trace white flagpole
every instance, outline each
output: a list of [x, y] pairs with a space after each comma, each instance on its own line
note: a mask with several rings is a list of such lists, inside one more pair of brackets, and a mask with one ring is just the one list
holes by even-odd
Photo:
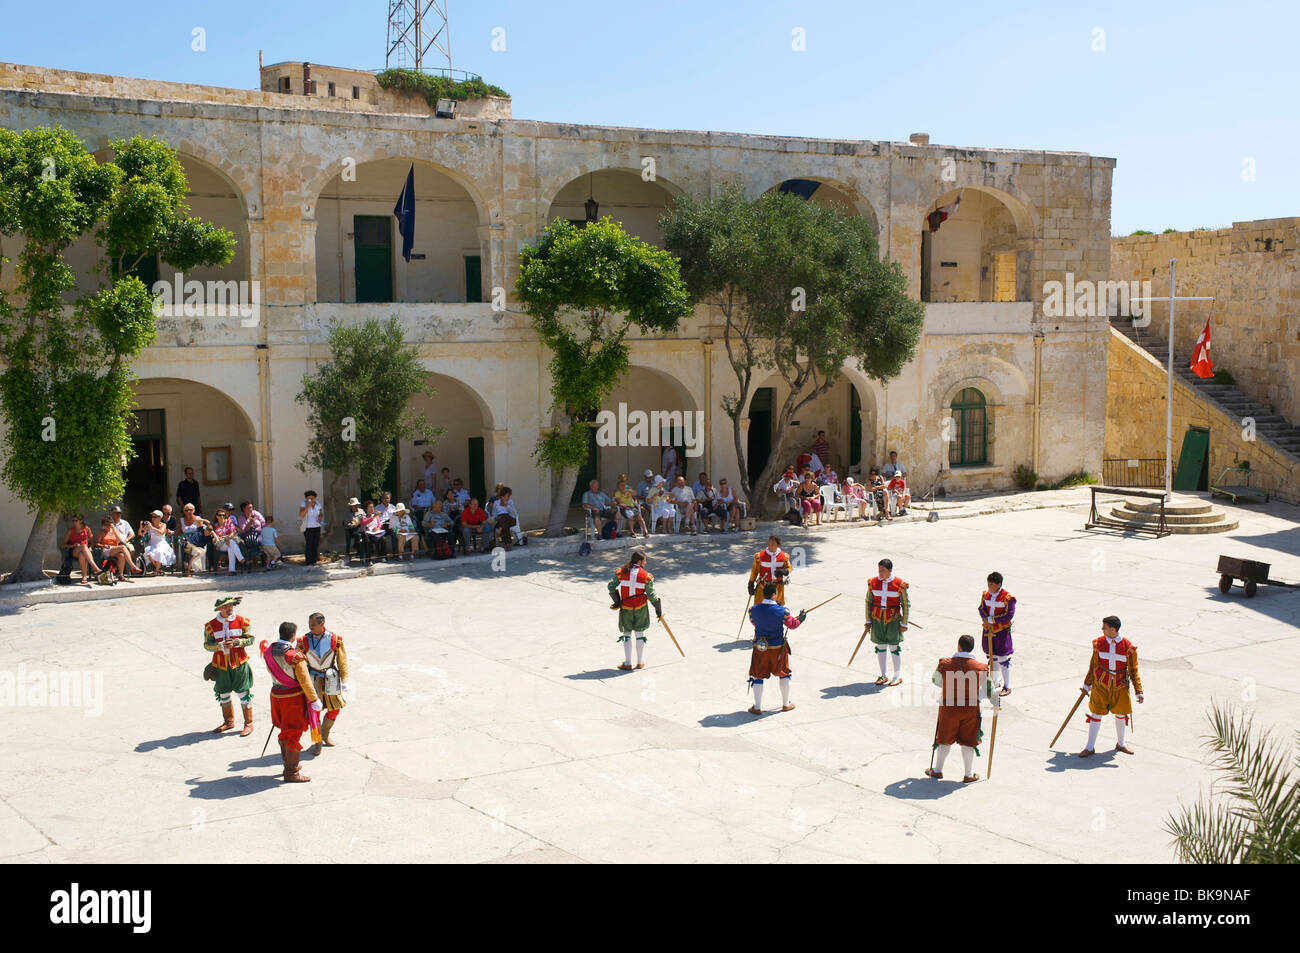
[[1175, 290], [1175, 259], [1170, 259], [1169, 323], [1168, 338], [1168, 357], [1166, 409], [1167, 413], [1166, 428], [1166, 466], [1164, 492], [1165, 504], [1172, 502], [1172, 419], [1174, 360], [1174, 332]]

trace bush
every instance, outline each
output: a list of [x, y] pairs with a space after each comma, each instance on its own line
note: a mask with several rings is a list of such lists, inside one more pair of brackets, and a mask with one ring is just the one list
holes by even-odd
[[1067, 475], [1061, 479], [1050, 484], [1040, 485], [1038, 489], [1047, 489], [1052, 490], [1083, 485], [1093, 485], [1098, 483], [1097, 478], [1082, 470]]
[[446, 77], [405, 69], [389, 69], [377, 74], [377, 80], [382, 88], [420, 91], [430, 106], [435, 108], [438, 98], [448, 98], [460, 101], [485, 98], [491, 96], [508, 97], [508, 93], [499, 87], [484, 82], [480, 77], [459, 81]]
[[1213, 378], [1214, 383], [1230, 386], [1236, 386], [1235, 378], [1231, 372], [1225, 369], [1220, 369], [1215, 371]]
[[1014, 478], [1017, 487], [1024, 491], [1034, 490], [1038, 479], [1037, 473], [1032, 470], [1025, 464], [1020, 464], [1016, 467]]

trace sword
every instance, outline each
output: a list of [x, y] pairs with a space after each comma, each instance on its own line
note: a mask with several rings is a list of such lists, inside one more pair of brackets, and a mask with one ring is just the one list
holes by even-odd
[[809, 613], [831, 601], [835, 598], [837, 598], [843, 593], [837, 593], [831, 597], [804, 611], [807, 613]]
[[679, 653], [684, 657], [684, 653], [672, 632], [665, 619], [661, 615], [658, 620], [664, 627], [668, 633], [674, 644], [678, 649]]
[[1086, 694], [1085, 690], [1081, 688], [1080, 693], [1069, 713], [1067, 715], [1056, 735], [1049, 744], [1049, 748], [1054, 746], [1069, 721], [1074, 715], [1076, 711]]
[[848, 665], [850, 668], [869, 630], [869, 623], [864, 626], [864, 630], [851, 656]]
[[750, 604], [753, 599], [753, 594], [750, 594], [747, 599], [747, 603], [744, 611], [742, 615], [742, 619], [736, 636], [732, 641], [738, 640], [743, 629], [744, 622], [747, 617]]
[[269, 740], [271, 736], [275, 729], [274, 723], [268, 733], [268, 734], [261, 753], [260, 757], [265, 755], [266, 750], [269, 745]]

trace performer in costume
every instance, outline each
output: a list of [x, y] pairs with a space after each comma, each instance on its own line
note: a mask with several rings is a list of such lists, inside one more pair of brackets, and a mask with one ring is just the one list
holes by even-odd
[[320, 726], [321, 741], [316, 746], [315, 754], [319, 754], [323, 746], [335, 746], [330, 740], [330, 734], [333, 726], [350, 696], [348, 659], [342, 637], [325, 629], [325, 618], [321, 612], [311, 613], [308, 621], [309, 633], [299, 638], [296, 647], [304, 654], [315, 689], [323, 704], [326, 714]]
[[1010, 667], [1013, 650], [1011, 627], [1016, 607], [1016, 598], [1004, 588], [1002, 575], [995, 571], [987, 576], [988, 588], [982, 595], [979, 613], [983, 628], [982, 649], [989, 657], [995, 683], [1000, 672], [1001, 696], [1010, 695]]
[[774, 674], [778, 678], [782, 697], [782, 711], [790, 711], [796, 706], [790, 702], [790, 685], [789, 646], [785, 636], [784, 628], [797, 628], [806, 618], [806, 612], [801, 611], [796, 618], [785, 607], [775, 601], [778, 585], [769, 581], [763, 584], [763, 599], [749, 609], [749, 617], [755, 628], [755, 634], [749, 674], [749, 684], [754, 693], [754, 705], [747, 710], [752, 714], [761, 716], [763, 687], [766, 679]]
[[[908, 592], [909, 584], [893, 574], [892, 561], [885, 557], [878, 564], [878, 576], [871, 580], [866, 599], [866, 608], [871, 637], [881, 674], [874, 684], [896, 686], [901, 684], [901, 645], [906, 631], [910, 604]], [[887, 676], [887, 654], [893, 654], [893, 677], [891, 681]]]
[[[648, 605], [654, 607], [657, 618], [662, 618], [662, 603], [655, 593], [653, 576], [645, 570], [646, 555], [639, 551], [634, 551], [628, 562], [618, 570], [607, 587], [613, 602], [610, 608], [619, 610], [619, 629], [621, 633], [618, 641], [624, 644], [625, 662], [617, 667], [621, 670], [644, 669], [643, 657], [646, 640], [645, 633], [650, 624]], [[637, 661], [634, 667], [632, 663], [632, 648], [635, 640]]]
[[1125, 735], [1132, 709], [1129, 687], [1130, 681], [1135, 689], [1138, 703], [1142, 703], [1144, 699], [1138, 665], [1137, 647], [1126, 638], [1120, 638], [1121, 620], [1115, 616], [1107, 616], [1102, 621], [1102, 636], [1092, 641], [1093, 652], [1082, 690], [1089, 694], [1089, 711], [1086, 717], [1089, 734], [1086, 748], [1080, 752], [1080, 757], [1093, 756], [1103, 716], [1108, 713], [1115, 714], [1117, 739], [1116, 751], [1133, 755], [1133, 750], [1125, 744]]
[[989, 674], [989, 666], [974, 657], [974, 636], [964, 635], [959, 637], [958, 650], [953, 656], [940, 659], [932, 681], [942, 689], [935, 739], [936, 753], [933, 767], [925, 770], [927, 776], [941, 780], [943, 766], [953, 744], [960, 744], [965, 773], [962, 783], [971, 783], [980, 779], [974, 771], [974, 758], [978, 753], [978, 745], [983, 736], [980, 712], [981, 698], [998, 705]]
[[767, 547], [755, 554], [747, 584], [749, 595], [757, 597], [758, 587], [769, 581], [777, 585], [775, 601], [780, 605], [785, 605], [785, 586], [789, 579], [791, 566], [790, 557], [781, 548], [781, 539], [774, 535], [769, 537]]
[[215, 670], [214, 693], [221, 707], [224, 722], [212, 730], [217, 733], [233, 729], [234, 723], [232, 695], [238, 695], [242, 705], [244, 722], [239, 736], [244, 737], [253, 733], [252, 705], [253, 675], [245, 649], [253, 642], [249, 619], [235, 613], [234, 608], [242, 601], [242, 597], [226, 596], [215, 600], [216, 617], [205, 624], [203, 645], [206, 650], [213, 652], [211, 667]]
[[305, 654], [293, 646], [297, 627], [293, 622], [282, 622], [279, 628], [279, 640], [265, 649], [263, 659], [273, 682], [270, 699], [273, 725], [280, 729], [278, 740], [284, 767], [283, 778], [284, 782], [309, 782], [311, 778], [301, 773], [299, 766], [302, 747], [300, 741], [302, 733], [319, 724], [319, 714], [324, 706], [317, 696]]

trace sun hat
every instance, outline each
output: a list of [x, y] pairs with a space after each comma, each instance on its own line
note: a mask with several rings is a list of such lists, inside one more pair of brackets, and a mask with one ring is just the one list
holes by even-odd
[[357, 506], [361, 505], [356, 497], [350, 497], [347, 502], [347, 505], [352, 506]]

